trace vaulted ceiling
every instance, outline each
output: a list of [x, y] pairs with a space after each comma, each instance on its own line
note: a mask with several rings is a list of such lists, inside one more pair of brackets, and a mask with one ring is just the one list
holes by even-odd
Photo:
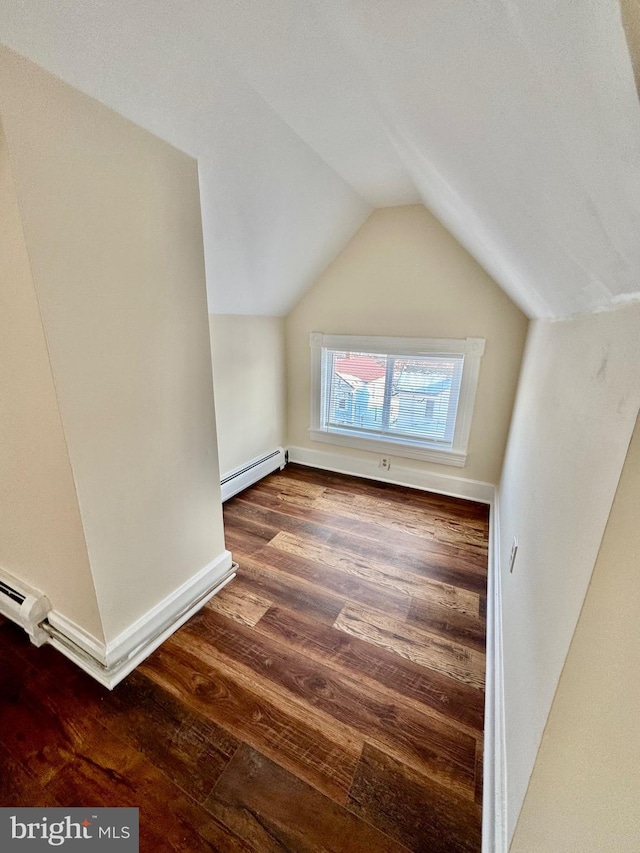
[[[210, 309], [218, 313], [285, 314], [376, 207], [424, 202], [530, 317], [560, 317], [640, 297], [640, 110], [619, 7], [608, 0], [208, 0], [4, 0], [0, 5], [0, 41], [199, 159]], [[624, 0], [627, 24], [638, 0]]]

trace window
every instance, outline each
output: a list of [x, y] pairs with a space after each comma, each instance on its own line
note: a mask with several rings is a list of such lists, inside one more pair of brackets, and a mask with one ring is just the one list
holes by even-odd
[[466, 463], [468, 438], [481, 358], [485, 343], [483, 338], [469, 338], [462, 340], [340, 336], [312, 333], [310, 340], [312, 359], [311, 437], [315, 440], [375, 451], [393, 452], [397, 455], [462, 466]]

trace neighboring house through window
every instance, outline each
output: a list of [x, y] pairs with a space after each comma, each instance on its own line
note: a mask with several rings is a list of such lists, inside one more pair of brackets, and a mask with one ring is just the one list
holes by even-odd
[[472, 411], [485, 339], [469, 338], [461, 340], [343, 336], [312, 333], [310, 340], [312, 358], [311, 437], [315, 440], [460, 466], [466, 463]]

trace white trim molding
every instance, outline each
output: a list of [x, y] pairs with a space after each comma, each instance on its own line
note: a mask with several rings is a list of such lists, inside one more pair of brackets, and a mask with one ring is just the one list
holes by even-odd
[[221, 555], [180, 586], [133, 623], [112, 641], [106, 644], [89, 635], [77, 625], [56, 611], [52, 611], [43, 626], [48, 635], [48, 642], [107, 688], [112, 689], [230, 581], [235, 577], [236, 567], [229, 551], [224, 551]]
[[[315, 441], [375, 452], [392, 453], [399, 456], [460, 467], [465, 466], [481, 360], [485, 347], [485, 338], [447, 339], [403, 338], [347, 335], [329, 335], [314, 331], [310, 334], [311, 364], [310, 407], [310, 438]], [[373, 426], [359, 428], [347, 423], [342, 425], [330, 422], [329, 386], [333, 380], [327, 373], [332, 362], [331, 353], [338, 351], [402, 357], [410, 356], [456, 357], [450, 392], [450, 402], [447, 406], [446, 425], [443, 438], [431, 440], [399, 433]], [[382, 422], [389, 422], [390, 391], [392, 364], [388, 362], [384, 401], [382, 408]]]
[[487, 602], [486, 665], [483, 793], [482, 836], [482, 853], [508, 853], [506, 798], [507, 794], [503, 649], [499, 511], [499, 495], [497, 489], [490, 511], [489, 562]]
[[365, 458], [344, 453], [290, 446], [288, 450], [290, 462], [333, 472], [346, 474], [451, 496], [491, 504], [493, 500], [495, 488], [491, 483], [427, 471], [397, 464], [393, 460], [389, 471], [381, 469], [378, 464], [379, 452], [375, 458]]

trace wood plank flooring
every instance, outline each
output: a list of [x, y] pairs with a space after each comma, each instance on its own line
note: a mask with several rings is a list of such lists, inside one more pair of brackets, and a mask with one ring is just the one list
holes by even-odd
[[226, 543], [240, 566], [239, 575], [111, 694], [50, 648], [34, 649], [10, 622], [0, 623], [0, 805], [131, 805], [140, 807], [141, 851], [293, 853], [479, 853], [481, 844], [482, 747], [488, 515], [486, 506], [290, 465], [225, 504]]

